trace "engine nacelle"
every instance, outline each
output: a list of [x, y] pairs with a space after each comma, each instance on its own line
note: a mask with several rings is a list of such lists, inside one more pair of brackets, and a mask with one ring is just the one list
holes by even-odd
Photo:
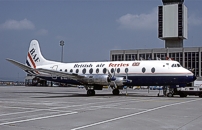
[[80, 80], [79, 81], [85, 84], [93, 84], [106, 86], [111, 85], [109, 86], [114, 86], [114, 82], [115, 82], [117, 86], [123, 86], [125, 81], [123, 77], [116, 77], [116, 80], [114, 81], [109, 82], [109, 78], [108, 75], [84, 75], [85, 77]]
[[115, 80], [110, 82], [110, 86], [115, 86], [114, 83], [115, 81], [116, 86], [118, 86], [119, 87], [124, 85], [124, 78], [122, 77], [115, 77]]
[[79, 81], [83, 82], [85, 84], [95, 84], [104, 85], [108, 84], [108, 79], [107, 81], [108, 76], [106, 75], [83, 75], [86, 76]]

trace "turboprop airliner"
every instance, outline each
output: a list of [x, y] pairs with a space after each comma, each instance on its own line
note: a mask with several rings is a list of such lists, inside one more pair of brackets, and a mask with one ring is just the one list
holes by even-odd
[[25, 64], [21, 63], [11, 59], [6, 59], [10, 62], [24, 70], [27, 73], [40, 78], [51, 81], [70, 84], [79, 85], [83, 85], [86, 89], [89, 96], [95, 95], [95, 90], [102, 90], [104, 86], [108, 86], [112, 88], [112, 92], [115, 96], [119, 94], [119, 89], [121, 89], [125, 86], [159, 86], [180, 85], [184, 85], [188, 83], [193, 82], [196, 78], [192, 72], [182, 67], [179, 62], [170, 60], [152, 60], [130, 61], [116, 61], [94, 62], [87, 62], [65, 63], [52, 61], [45, 59], [41, 53], [38, 41], [33, 39], [30, 44], [26, 62]]

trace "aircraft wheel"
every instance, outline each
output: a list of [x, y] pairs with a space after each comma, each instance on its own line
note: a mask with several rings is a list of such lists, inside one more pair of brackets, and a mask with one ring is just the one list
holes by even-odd
[[113, 93], [112, 91], [113, 95], [119, 95], [120, 92], [119, 89], [113, 89]]
[[87, 90], [87, 95], [90, 96], [94, 96], [95, 94], [95, 90]]
[[92, 90], [93, 95], [92, 96], [96, 95], [95, 94], [95, 90]]
[[167, 97], [173, 97], [173, 94], [169, 92], [167, 95]]
[[182, 94], [181, 92], [180, 97], [187, 97], [187, 95], [183, 93]]

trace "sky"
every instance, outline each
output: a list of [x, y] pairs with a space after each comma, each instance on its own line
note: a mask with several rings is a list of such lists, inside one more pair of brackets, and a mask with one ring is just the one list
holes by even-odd
[[[93, 61], [103, 61], [110, 60], [110, 50], [137, 49], [141, 49], [164, 48], [164, 41], [159, 39], [157, 33], [157, 7], [163, 5], [161, 0], [0, 0], [0, 80], [23, 80], [25, 77], [25, 72], [4, 59], [9, 58], [25, 63], [29, 45], [31, 40], [35, 39], [39, 41], [42, 53], [45, 58], [51, 60], [60, 61], [62, 48], [59, 44], [62, 39], [65, 43], [64, 48], [64, 62]], [[184, 47], [202, 47], [202, 0], [185, 0], [184, 3], [188, 9], [188, 39], [184, 41]]]

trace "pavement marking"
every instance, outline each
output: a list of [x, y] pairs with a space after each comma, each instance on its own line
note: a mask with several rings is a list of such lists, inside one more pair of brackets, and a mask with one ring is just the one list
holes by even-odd
[[78, 130], [94, 126], [102, 124], [107, 123], [118, 120], [131, 117], [134, 116], [146, 113], [160, 109], [172, 106], [183, 104], [193, 102], [200, 100], [202, 100], [202, 99], [195, 99], [197, 100], [193, 100], [181, 102], [171, 104], [165, 105], [158, 107], [154, 108], [139, 112], [123, 116], [121, 116], [119, 117], [106, 120], [95, 123], [94, 123], [87, 125], [81, 126], [76, 128], [70, 129], [73, 130]]
[[[45, 109], [46, 108], [38, 108], [40, 109], [33, 107], [34, 108], [28, 107], [20, 107], [8, 106], [10, 107], [6, 106], [2, 106], [0, 107], [9, 108], [23, 109], [27, 109], [31, 111], [16, 112], [12, 113], [8, 113], [0, 114], [0, 118], [2, 116], [6, 116], [19, 114], [28, 113], [36, 112], [45, 111], [50, 111], [63, 112], [65, 111], [56, 110], [58, 109], [65, 108], [75, 107], [79, 107], [78, 109], [74, 109], [74, 111], [79, 110], [94, 110], [101, 109], [101, 106], [108, 106], [108, 105], [101, 105], [99, 109], [99, 107], [95, 108], [96, 107], [92, 108], [90, 108], [89, 109], [89, 105], [88, 108], [85, 108], [84, 108], [80, 106], [84, 106], [91, 104], [91, 105], [95, 104], [97, 105], [97, 104], [101, 103], [105, 103], [107, 102], [97, 102], [95, 103], [89, 103], [77, 105], [73, 105], [61, 107], [53, 107]], [[108, 103], [110, 102], [113, 103], [109, 105], [109, 106], [113, 106], [120, 105], [122, 104], [120, 103], [125, 103], [125, 101], [130, 102], [135, 102], [148, 101], [146, 100], [141, 100], [133, 99], [129, 101], [125, 100], [120, 100], [123, 102], [119, 103], [121, 102], [119, 100], [117, 104], [117, 101], [109, 101]], [[71, 112], [72, 111], [69, 111], [67, 112]], [[66, 112], [68, 111], [66, 111], [64, 112]], [[90, 106], [91, 107], [93, 106]]]
[[72, 112], [70, 113], [66, 113], [54, 115], [40, 117], [32, 118], [23, 120], [19, 120], [8, 122], [0, 123], [0, 126], [5, 125], [13, 124], [16, 123], [20, 123], [32, 121], [38, 120], [51, 118], [63, 116], [75, 114], [79, 113], [77, 112]]
[[41, 104], [49, 104], [47, 105], [52, 104], [62, 104], [60, 103], [64, 104], [71, 103], [75, 103], [73, 102], [68, 102], [70, 101], [66, 102], [59, 102], [55, 101], [54, 103], [50, 101], [43, 101], [29, 100], [20, 100], [20, 101], [19, 103], [18, 99], [0, 99], [0, 102], [5, 103], [15, 103], [20, 104], [18, 103], [23, 104], [25, 104], [30, 103], [35, 105], [36, 103], [36, 105]]
[[2, 116], [6, 116], [20, 114], [31, 113], [35, 112], [46, 111], [61, 112], [72, 112], [70, 111], [62, 111], [58, 110], [44, 109], [36, 109], [38, 110], [34, 109], [36, 110], [25, 111], [21, 112], [17, 112], [11, 113], [0, 114], [0, 118]]
[[89, 105], [88, 106], [88, 107], [95, 104], [99, 104], [106, 103], [104, 104], [109, 103], [118, 103], [127, 101], [128, 102], [133, 102], [142, 101], [146, 101], [148, 100], [143, 100], [131, 99], [131, 101], [127, 100], [123, 100], [113, 101], [106, 101], [108, 102], [104, 101], [106, 102], [102, 101], [104, 102], [98, 102], [88, 103], [73, 105], [63, 106], [59, 107], [61, 106], [57, 107], [52, 107], [51, 110], [59, 109], [68, 108], [81, 107]]
[[122, 110], [120, 109], [127, 110], [147, 110], [149, 109], [136, 108], [126, 108], [120, 107], [116, 107], [112, 106], [114, 107], [106, 106], [91, 106], [97, 108], [101, 108], [105, 109], [103, 108], [114, 109], [118, 109]]
[[[121, 105], [124, 105], [122, 104], [126, 102], [125, 101], [120, 103], [119, 100], [117, 104], [117, 102], [110, 104], [104, 105], [94, 106], [80, 107], [76, 109], [72, 109], [75, 111], [84, 110], [88, 111], [86, 110], [93, 110], [104, 109], [108, 108], [117, 107]], [[152, 99], [148, 100], [149, 99], [145, 100], [135, 100], [129, 101], [131, 100], [127, 101], [127, 103], [132, 102], [137, 102], [135, 103], [139, 102], [148, 101], [152, 101], [156, 99]], [[143, 109], [146, 110], [148, 109]], [[85, 106], [84, 104], [83, 106]]]
[[24, 114], [21, 116], [7, 118], [5, 117], [6, 118], [1, 118], [0, 121], [3, 122], [10, 122], [16, 120], [22, 120], [30, 118], [42, 117], [52, 115], [57, 115], [55, 114], [59, 115], [57, 114], [67, 113], [71, 113], [69, 111], [67, 112], [43, 112], [35, 114], [34, 113], [29, 115], [30, 114]]
[[38, 108], [25, 107], [21, 107], [9, 106], [4, 106], [0, 105], [0, 107], [8, 108], [12, 108], [16, 109], [14, 108], [19, 109], [36, 109]]
[[[37, 109], [39, 108], [27, 108], [19, 107], [15, 107], [11, 106], [13, 107], [2, 106], [2, 107], [9, 108], [26, 109], [31, 109], [30, 111], [16, 112], [12, 113], [8, 113], [0, 114], [0, 117], [3, 116], [15, 115], [19, 114], [30, 113], [34, 112], [47, 111], [63, 112], [72, 112], [70, 111], [66, 111], [56, 110], [59, 108], [66, 108], [78, 106], [85, 106], [90, 104], [94, 104], [105, 103], [107, 102], [97, 102], [95, 103], [90, 103], [77, 105], [73, 105], [62, 107], [54, 107], [45, 109], [41, 108]], [[108, 101], [111, 102], [115, 102], [109, 105], [104, 105], [94, 106], [90, 106], [90, 109], [89, 106], [86, 108], [81, 107], [77, 109], [74, 109], [74, 111], [83, 110], [95, 110], [102, 109], [111, 108], [115, 108], [117, 106], [121, 105], [127, 101], [127, 103], [130, 102], [136, 102], [149, 101], [153, 101], [153, 99], [147, 100], [149, 99], [143, 99], [137, 100], [138, 99], [134, 99], [130, 100], [120, 100], [122, 101], [121, 104], [119, 100], [118, 103], [115, 101]], [[140, 110], [148, 110], [146, 109], [137, 109]], [[129, 109], [135, 109], [133, 108], [127, 108]], [[122, 108], [124, 109], [126, 109], [126, 108]], [[117, 108], [120, 109], [121, 109], [121, 108]]]

